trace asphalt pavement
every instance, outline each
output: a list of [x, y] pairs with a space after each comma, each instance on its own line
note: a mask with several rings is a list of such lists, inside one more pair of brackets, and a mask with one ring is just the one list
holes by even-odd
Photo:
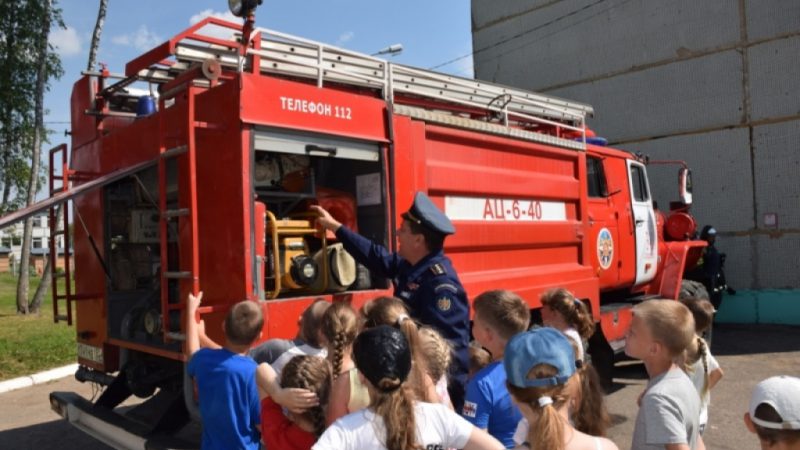
[[[752, 388], [759, 381], [772, 375], [785, 374], [800, 376], [800, 326], [758, 325], [717, 325], [714, 332], [712, 348], [726, 375], [712, 393], [709, 424], [704, 437], [708, 449], [759, 449], [757, 439], [746, 430], [742, 421]], [[0, 394], [0, 449], [65, 450], [92, 449], [110, 449], [104, 445], [74, 428], [50, 409], [48, 394], [53, 391], [75, 391], [87, 398], [97, 394], [89, 384], [83, 384], [70, 377], [56, 381]], [[613, 392], [607, 396], [607, 405], [615, 423], [608, 435], [622, 449], [628, 449], [637, 410], [636, 400], [646, 384], [646, 374], [642, 364], [631, 361], [619, 363]]]

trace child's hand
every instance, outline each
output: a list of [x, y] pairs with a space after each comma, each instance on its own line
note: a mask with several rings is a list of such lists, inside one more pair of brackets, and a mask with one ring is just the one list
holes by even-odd
[[191, 293], [189, 293], [187, 303], [187, 310], [191, 312], [191, 311], [195, 311], [198, 309], [203, 297], [203, 293], [201, 290], [196, 297]]
[[301, 414], [307, 409], [319, 405], [319, 399], [315, 393], [306, 389], [296, 388], [282, 388], [277, 391], [273, 397], [274, 401], [288, 409], [290, 411], [297, 414]]

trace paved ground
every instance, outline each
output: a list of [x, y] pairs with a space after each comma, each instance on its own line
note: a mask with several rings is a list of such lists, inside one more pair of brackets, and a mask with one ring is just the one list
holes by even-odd
[[[708, 449], [758, 449], [757, 440], [745, 430], [742, 420], [752, 387], [760, 380], [776, 374], [800, 375], [800, 327], [776, 326], [737, 326], [726, 325], [715, 328], [712, 350], [725, 371], [725, 377], [713, 392], [709, 428], [705, 436]], [[90, 399], [92, 395], [91, 387], [68, 378], [62, 380], [0, 395], [0, 449], [70, 450], [85, 449], [108, 449], [108, 447], [76, 430], [50, 410], [48, 396], [51, 391], [75, 391]], [[623, 449], [630, 449], [630, 438], [636, 413], [636, 399], [646, 383], [646, 376], [642, 364], [627, 362], [620, 364], [614, 392], [607, 397], [609, 409], [615, 420], [615, 425], [610, 431], [610, 437]]]
[[[800, 376], [800, 327], [755, 325], [717, 325], [714, 331], [712, 351], [725, 372], [725, 376], [712, 392], [709, 425], [703, 437], [708, 449], [759, 449], [757, 438], [746, 430], [742, 418], [747, 409], [751, 390], [758, 381], [777, 374]], [[616, 424], [610, 431], [610, 436], [622, 450], [630, 448], [631, 437], [637, 411], [636, 400], [647, 382], [643, 364], [620, 363], [615, 384], [618, 389], [607, 397], [609, 410]]]

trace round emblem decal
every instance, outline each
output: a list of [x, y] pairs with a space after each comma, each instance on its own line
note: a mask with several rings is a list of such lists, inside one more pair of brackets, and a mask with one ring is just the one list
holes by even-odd
[[607, 228], [603, 228], [598, 232], [597, 247], [597, 254], [599, 263], [602, 269], [608, 269], [610, 266], [613, 259], [614, 251], [614, 244], [612, 236], [610, 232]]
[[451, 300], [447, 297], [442, 297], [437, 300], [437, 308], [441, 311], [448, 311], [451, 307]]

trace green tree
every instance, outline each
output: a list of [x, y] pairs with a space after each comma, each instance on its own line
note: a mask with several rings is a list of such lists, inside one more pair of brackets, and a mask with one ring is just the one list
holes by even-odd
[[[5, 67], [3, 71], [9, 71], [8, 79], [19, 79], [24, 83], [9, 85], [21, 94], [10, 95], [8, 105], [0, 110], [10, 111], [12, 116], [20, 116], [23, 131], [28, 127], [32, 130], [28, 135], [29, 139], [22, 139], [23, 143], [30, 142], [30, 152], [31, 158], [30, 171], [24, 197], [26, 206], [33, 203], [40, 184], [40, 159], [42, 142], [46, 140], [46, 131], [44, 127], [44, 94], [48, 88], [50, 79], [60, 77], [63, 72], [58, 56], [48, 41], [51, 25], [63, 26], [60, 11], [55, 5], [55, 0], [35, 1], [37, 0], [17, 1], [0, 0], [0, 7], [17, 19], [12, 23], [1, 22], [9, 29], [0, 29], [6, 43], [13, 41], [6, 54], [10, 59], [22, 62], [18, 67]], [[20, 265], [21, 269], [17, 289], [17, 310], [18, 314], [38, 313], [39, 304], [28, 304], [29, 274], [27, 268], [29, 264], [31, 242], [32, 218], [25, 221]], [[9, 32], [16, 32], [13, 36]]]

